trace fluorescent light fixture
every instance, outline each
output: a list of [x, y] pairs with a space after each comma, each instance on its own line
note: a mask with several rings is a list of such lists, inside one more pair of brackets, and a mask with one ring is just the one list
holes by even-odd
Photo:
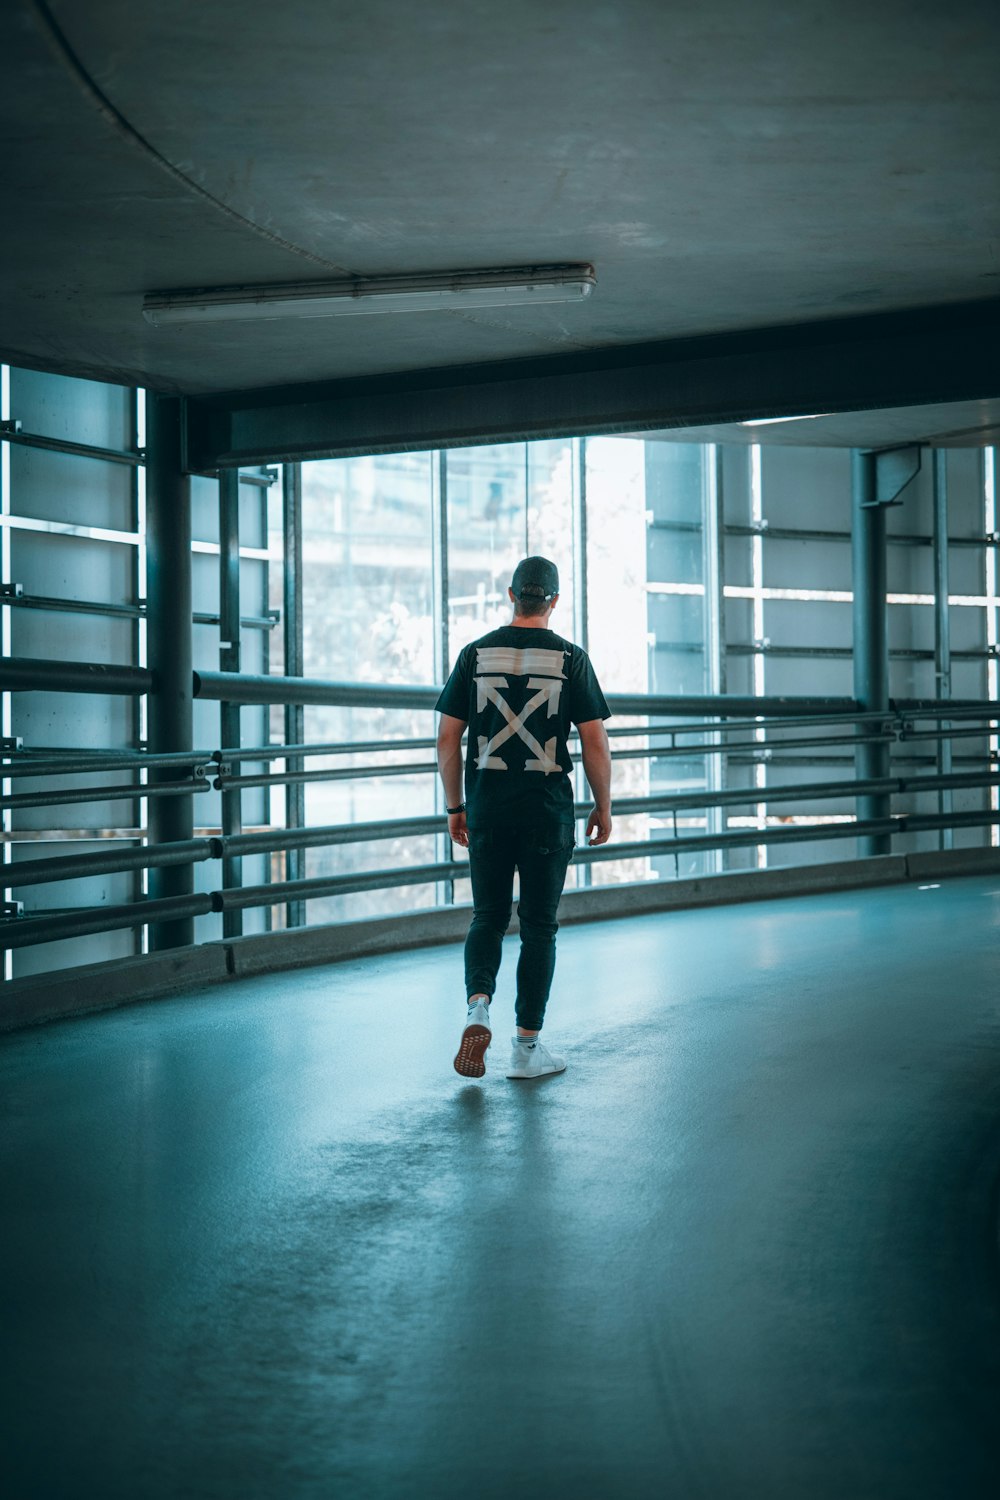
[[813, 414], [756, 419], [741, 421], [738, 425], [751, 428], [760, 426], [817, 419], [833, 415], [832, 413]]
[[586, 299], [596, 283], [593, 265], [582, 263], [447, 272], [427, 274], [196, 289], [147, 294], [143, 304], [143, 316], [155, 326], [195, 322], [329, 317], [353, 314], [456, 310]]

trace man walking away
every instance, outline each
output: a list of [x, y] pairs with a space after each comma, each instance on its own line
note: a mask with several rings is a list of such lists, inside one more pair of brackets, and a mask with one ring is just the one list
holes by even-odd
[[[482, 1077], [492, 1034], [489, 1010], [511, 911], [515, 868], [519, 875], [520, 951], [516, 975], [515, 1031], [507, 1078], [534, 1078], [565, 1070], [565, 1060], [549, 1053], [539, 1039], [555, 967], [556, 914], [575, 840], [569, 735], [574, 723], [579, 731], [584, 769], [594, 800], [586, 830], [590, 845], [605, 844], [611, 834], [611, 758], [604, 720], [611, 715], [587, 654], [548, 628], [558, 600], [559, 578], [554, 563], [536, 555], [518, 563], [508, 593], [515, 611], [511, 622], [464, 647], [436, 705], [441, 717], [437, 748], [452, 841], [468, 848], [474, 911], [464, 950], [468, 1014], [454, 1066], [464, 1077]], [[463, 734], [467, 724], [469, 732], [463, 796]]]

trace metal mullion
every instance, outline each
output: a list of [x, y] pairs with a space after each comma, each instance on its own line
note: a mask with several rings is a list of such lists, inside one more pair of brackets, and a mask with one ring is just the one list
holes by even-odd
[[[10, 451], [8, 442], [4, 441], [0, 443], [0, 518], [5, 520], [11, 515], [10, 470]], [[11, 583], [11, 539], [9, 525], [3, 525], [0, 529], [0, 581], [5, 587]], [[0, 367], [0, 421], [6, 424], [10, 419], [10, 367], [3, 363]], [[0, 609], [0, 634], [2, 638], [2, 653], [5, 658], [12, 654], [12, 623], [9, 605], [5, 602]], [[12, 863], [12, 813], [5, 805], [2, 814], [3, 842], [2, 861], [6, 867]], [[2, 691], [2, 739], [8, 747], [12, 739], [12, 699], [10, 691]], [[11, 951], [5, 950], [3, 979], [11, 979], [13, 974], [13, 960]], [[10, 779], [3, 777], [0, 790], [5, 802], [11, 791]], [[12, 900], [12, 889], [5, 881], [2, 897], [4, 904]]]
[[[450, 669], [450, 620], [447, 450], [441, 449], [431, 455], [432, 572], [433, 576], [432, 611], [437, 617], [432, 622], [435, 647], [435, 681], [445, 682]], [[450, 838], [446, 830], [435, 837], [435, 847], [439, 862], [452, 857]], [[454, 878], [443, 881], [443, 905], [454, 905]], [[435, 809], [444, 811], [444, 794], [440, 778], [434, 778]]]
[[[145, 483], [144, 462], [132, 467], [130, 478], [131, 523], [140, 541], [130, 558], [131, 603], [122, 607], [133, 620], [130, 636], [132, 665], [139, 667], [144, 665], [144, 626], [140, 601], [143, 597], [145, 508]], [[142, 697], [136, 697], [131, 702], [131, 746], [139, 754], [143, 742], [145, 713]], [[142, 398], [139, 389], [132, 388], [130, 405], [130, 433], [133, 448], [139, 453]], [[131, 818], [134, 826], [143, 826], [146, 800], [141, 791], [144, 780], [141, 767], [137, 767], [135, 781], [139, 792], [133, 804]], [[142, 899], [145, 895], [146, 872], [141, 868], [135, 870], [130, 883], [132, 900]], [[134, 953], [141, 954], [147, 950], [147, 934], [144, 927], [137, 927], [132, 933]]]
[[[949, 517], [947, 475], [947, 453], [937, 448], [933, 453], [932, 481], [933, 487], [933, 544], [935, 636], [934, 652], [936, 693], [941, 699], [950, 699], [952, 692], [949, 593]], [[941, 774], [950, 773], [952, 766], [952, 747], [950, 737], [942, 736], [938, 749], [938, 769]], [[952, 791], [943, 789], [939, 792], [938, 805], [940, 814], [952, 813], [953, 808]], [[941, 829], [940, 842], [941, 849], [951, 849], [954, 843], [952, 829]], [[942, 721], [940, 727], [947, 730], [948, 721]]]
[[[245, 482], [258, 489], [258, 498], [260, 535], [265, 540], [266, 552], [263, 561], [263, 584], [262, 593], [265, 600], [270, 600], [270, 570], [272, 564], [268, 504], [268, 495], [271, 485], [277, 481], [278, 475], [276, 470], [268, 469], [261, 465], [262, 472], [255, 474], [245, 474], [239, 470], [240, 484]], [[265, 673], [270, 675], [271, 665], [271, 639], [269, 631], [261, 641], [262, 666]], [[266, 743], [271, 741], [271, 716], [269, 708], [262, 716], [262, 730]], [[265, 788], [263, 802], [263, 815], [266, 822], [271, 822], [271, 809], [270, 790]], [[272, 911], [268, 906], [264, 913], [264, 930], [269, 932], [272, 928]], [[269, 883], [272, 879], [272, 871], [269, 864], [265, 875]]]
[[[984, 584], [987, 599], [995, 598], [997, 593], [998, 573], [997, 562], [998, 525], [997, 502], [997, 447], [983, 449], [982, 458], [982, 492], [984, 512], [984, 532], [988, 541], [984, 557]], [[998, 664], [995, 654], [1000, 643], [998, 628], [998, 612], [995, 604], [987, 604], [985, 612], [987, 647], [992, 656], [987, 662], [987, 697], [994, 699], [998, 696]], [[1000, 748], [1000, 739], [994, 734], [989, 739], [989, 753], [995, 756]], [[995, 791], [991, 796], [991, 806], [995, 811], [1000, 805], [1000, 797]], [[991, 842], [995, 847], [1000, 840], [996, 827], [991, 832]]]
[[[589, 640], [588, 613], [588, 559], [586, 555], [586, 459], [586, 438], [577, 438], [573, 445], [573, 489], [571, 501], [573, 505], [573, 532], [574, 574], [576, 578], [576, 597], [573, 602], [573, 619], [574, 635], [586, 652]], [[582, 759], [577, 759], [574, 775], [574, 788], [578, 796], [585, 786]], [[586, 865], [581, 865], [576, 877], [578, 886], [591, 886], [591, 872]]]
[[577, 440], [575, 449], [578, 505], [574, 507], [576, 514], [575, 538], [577, 551], [576, 570], [577, 594], [576, 618], [575, 623], [578, 640], [584, 651], [588, 650], [589, 631], [588, 622], [588, 576], [587, 457], [587, 439], [582, 437]]
[[[218, 485], [219, 527], [219, 660], [220, 670], [239, 673], [241, 664], [240, 608], [239, 474], [235, 469], [220, 470]], [[238, 835], [242, 830], [241, 784], [226, 780], [221, 795], [221, 824], [224, 837]], [[221, 701], [219, 705], [221, 752], [224, 757], [228, 747], [239, 748], [241, 736], [241, 711], [239, 705]], [[223, 860], [222, 888], [238, 887], [242, 880], [242, 860], [230, 857]], [[225, 913], [223, 917], [223, 937], [234, 937], [242, 934], [242, 916], [238, 910]]]
[[[282, 474], [284, 674], [288, 677], [301, 677], [304, 671], [302, 465], [289, 462], [284, 465]], [[305, 795], [303, 784], [289, 782], [285, 797], [285, 826], [294, 829], [301, 828], [305, 821]], [[286, 703], [284, 707], [284, 737], [287, 745], [299, 746], [304, 739], [304, 705]], [[302, 879], [305, 873], [305, 855], [297, 849], [286, 854], [286, 879]], [[293, 900], [286, 903], [286, 926], [298, 927], [305, 924], [306, 912], [304, 901]], [[304, 771], [304, 760], [297, 756], [286, 756], [286, 770], [292, 774]]]
[[[145, 462], [136, 472], [136, 526], [137, 544], [134, 557], [135, 603], [142, 608], [135, 625], [136, 663], [141, 670], [148, 666], [147, 640], [148, 636], [146, 602], [147, 592], [147, 468]], [[135, 393], [135, 427], [137, 446], [144, 454], [146, 445], [146, 398], [144, 389], [137, 389]], [[148, 696], [137, 697], [136, 748], [140, 749], [146, 745], [148, 737]], [[144, 794], [138, 799], [134, 816], [137, 826], [141, 829], [144, 847], [149, 845], [148, 801]], [[138, 893], [141, 898], [148, 898], [148, 870], [142, 869], [138, 876]], [[143, 954], [149, 949], [149, 928], [145, 924], [139, 931], [139, 945]], [[148, 769], [140, 769], [138, 779], [143, 789], [148, 783]]]
[[[702, 449], [702, 555], [703, 573], [704, 691], [708, 694], [722, 694], [725, 690], [724, 551], [722, 524], [723, 506], [722, 483], [722, 455], [718, 444], [705, 444]], [[722, 791], [725, 779], [725, 761], [723, 755], [713, 754], [705, 757], [705, 784], [714, 792]], [[709, 817], [711, 832], [722, 832], [721, 813], [715, 809]], [[723, 854], [719, 849], [710, 863], [717, 872], [723, 868]], [[721, 746], [722, 738], [718, 731], [709, 731], [709, 743]]]
[[[751, 538], [751, 572], [753, 621], [752, 628], [754, 651], [752, 660], [754, 679], [754, 694], [763, 698], [765, 690], [765, 657], [759, 648], [764, 641], [763, 554], [763, 533], [766, 529], [763, 514], [762, 471], [762, 450], [760, 444], [753, 444], [749, 451], [751, 513], [754, 525], [754, 531]], [[767, 788], [766, 762], [764, 758], [755, 763], [754, 774], [755, 785], [761, 792]], [[759, 869], [767, 866], [767, 848], [762, 844], [756, 848], [756, 864]], [[767, 810], [766, 800], [757, 803], [757, 814], [760, 826], [766, 828]], [[757, 728], [754, 737], [763, 744], [765, 737], [765, 729]]]

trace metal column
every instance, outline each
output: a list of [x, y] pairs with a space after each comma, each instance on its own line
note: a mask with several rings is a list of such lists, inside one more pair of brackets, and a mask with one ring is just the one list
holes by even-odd
[[[876, 453], [855, 450], [852, 454], [852, 496], [853, 508], [852, 549], [854, 694], [864, 712], [889, 711], [889, 694], [886, 591], [886, 517], [876, 493]], [[863, 744], [856, 747], [856, 771], [859, 779], [886, 778], [890, 769], [888, 744]], [[887, 794], [861, 795], [855, 800], [858, 820], [888, 818], [891, 800]], [[891, 838], [886, 834], [858, 838], [858, 852], [863, 856], [886, 854], [891, 851]]]
[[[178, 398], [148, 395], [147, 404], [147, 661], [154, 678], [148, 702], [148, 743], [151, 754], [192, 751], [193, 722], [191, 523], [190, 480], [181, 468], [181, 402]], [[148, 832], [150, 845], [190, 839], [193, 834], [193, 797], [173, 796], [148, 799]], [[190, 864], [150, 870], [148, 887], [150, 900], [192, 894], [195, 878]], [[150, 924], [149, 949], [169, 949], [194, 942], [194, 918], [180, 918]], [[149, 782], [177, 780], [177, 767], [162, 772], [150, 771]]]
[[[886, 507], [897, 502], [899, 494], [920, 470], [920, 448], [911, 446], [878, 452], [857, 450], [852, 451], [852, 554], [854, 694], [864, 712], [889, 712], [889, 660], [887, 630], [887, 604]], [[889, 776], [890, 758], [888, 743], [860, 744], [855, 751], [858, 779], [885, 779]], [[882, 819], [890, 817], [891, 803], [888, 793], [857, 796], [856, 808], [858, 819]], [[857, 849], [862, 856], [885, 854], [892, 850], [889, 833], [860, 837]]]
[[[948, 537], [947, 456], [945, 450], [935, 450], [933, 457], [933, 555], [934, 563], [936, 696], [944, 700], [952, 698], [949, 596], [950, 591]], [[938, 743], [938, 772], [946, 776], [952, 772], [952, 744], [950, 739], [942, 738]], [[939, 813], [950, 815], [953, 809], [953, 793], [949, 787], [938, 793]], [[942, 828], [940, 835], [940, 848], [953, 849], [954, 837], [952, 828]], [[946, 729], [950, 727], [947, 721], [941, 721], [940, 728]]]
[[[282, 510], [284, 571], [283, 576], [283, 629], [285, 674], [290, 677], [303, 676], [304, 656], [302, 569], [303, 557], [301, 463], [286, 463], [283, 468]], [[305, 789], [301, 783], [288, 783], [285, 796], [285, 821], [288, 828], [302, 828], [305, 822]], [[284, 712], [285, 744], [300, 744], [304, 742], [304, 709], [302, 704], [286, 704]], [[305, 878], [305, 850], [293, 849], [286, 852], [286, 879], [298, 880]], [[305, 903], [296, 899], [286, 904], [286, 926], [295, 927], [305, 925]], [[289, 757], [286, 762], [287, 772], [299, 772], [305, 768], [302, 757]]]
[[[220, 672], [239, 672], [241, 668], [240, 548], [239, 533], [239, 472], [235, 469], [223, 469], [219, 473], [220, 605]], [[222, 750], [238, 749], [241, 743], [241, 713], [239, 704], [222, 701], [220, 705], [220, 738]], [[240, 788], [224, 790], [221, 795], [221, 822], [223, 836], [238, 835], [242, 832], [242, 797]], [[242, 882], [242, 858], [228, 857], [223, 860], [222, 881], [224, 890], [240, 886]], [[223, 914], [223, 935], [227, 937], [240, 936], [243, 929], [242, 910], [227, 908]]]

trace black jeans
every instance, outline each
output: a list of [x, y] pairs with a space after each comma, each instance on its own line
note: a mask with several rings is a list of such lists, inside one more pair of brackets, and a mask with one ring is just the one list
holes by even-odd
[[555, 965], [556, 914], [575, 840], [573, 825], [542, 825], [469, 830], [469, 850], [474, 912], [465, 947], [465, 974], [468, 996], [482, 992], [492, 996], [502, 955], [502, 939], [510, 920], [515, 867], [521, 877], [518, 910], [521, 946], [517, 969], [516, 1024], [529, 1031], [541, 1030]]

